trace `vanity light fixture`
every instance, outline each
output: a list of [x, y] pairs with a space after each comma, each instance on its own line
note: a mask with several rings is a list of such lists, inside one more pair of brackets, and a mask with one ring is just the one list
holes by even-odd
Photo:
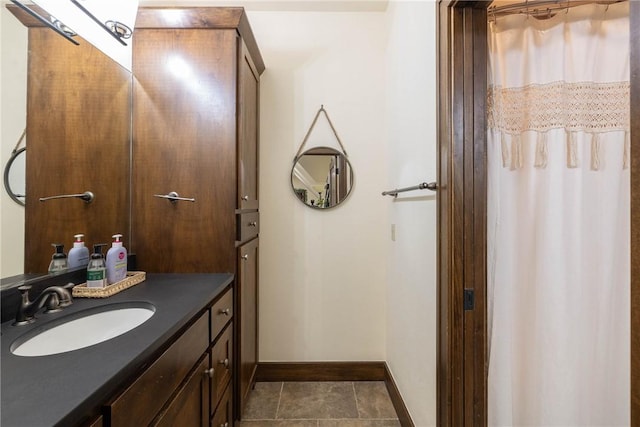
[[45, 11], [70, 27], [84, 40], [90, 43], [130, 72], [132, 68], [132, 46], [131, 40], [137, 14], [139, 0], [31, 0]]
[[11, 0], [11, 2], [42, 23], [56, 32], [75, 45], [80, 45], [77, 41], [72, 38], [77, 35], [76, 33], [57, 19], [51, 15], [51, 21], [45, 18], [37, 12], [16, 0]]
[[[118, 22], [110, 20], [104, 23], [95, 16], [77, 0], [70, 0], [76, 6], [98, 25], [106, 31], [112, 36], [120, 43], [124, 46], [128, 46], [127, 45], [122, 38], [130, 38], [132, 33], [131, 29], [125, 25]], [[125, 34], [128, 37], [124, 37]]]

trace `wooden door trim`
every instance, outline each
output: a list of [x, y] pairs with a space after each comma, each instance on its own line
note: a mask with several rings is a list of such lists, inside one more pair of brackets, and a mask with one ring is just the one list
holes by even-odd
[[[438, 325], [437, 374], [438, 406], [437, 422], [439, 426], [487, 425], [487, 397], [486, 266], [486, 233], [482, 226], [486, 221], [486, 129], [483, 103], [485, 99], [487, 62], [486, 39], [486, 10], [490, 1], [466, 2], [439, 0], [437, 13], [438, 61], [438, 183]], [[631, 352], [630, 381], [631, 395], [631, 425], [640, 425], [640, 151], [631, 149], [631, 157]], [[631, 42], [631, 146], [640, 133], [640, 46]], [[640, 39], [640, 3], [630, 2], [630, 40]], [[476, 307], [473, 312], [463, 310], [463, 291], [465, 287], [475, 289]]]

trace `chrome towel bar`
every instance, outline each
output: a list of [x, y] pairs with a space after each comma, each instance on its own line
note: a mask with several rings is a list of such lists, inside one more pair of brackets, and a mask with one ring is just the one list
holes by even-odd
[[419, 190], [427, 189], [432, 191], [436, 191], [437, 187], [437, 183], [433, 182], [429, 183], [424, 182], [414, 186], [397, 189], [382, 192], [382, 196], [389, 195], [397, 197], [398, 193]]

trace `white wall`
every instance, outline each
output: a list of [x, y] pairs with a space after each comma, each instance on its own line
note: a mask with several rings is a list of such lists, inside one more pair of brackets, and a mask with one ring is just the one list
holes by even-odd
[[[390, 220], [396, 229], [395, 241], [390, 241], [388, 271], [387, 304], [389, 314], [387, 320], [387, 362], [416, 426], [422, 427], [436, 425], [436, 208], [435, 195], [427, 190], [401, 194], [395, 201], [387, 200], [390, 213]], [[421, 182], [436, 180], [436, 79], [435, 2], [392, 1], [389, 6], [390, 31], [387, 56], [387, 107], [389, 156], [389, 188], [411, 186]]]
[[[0, 162], [3, 171], [12, 151], [26, 126], [26, 92], [27, 60], [27, 30], [4, 6], [4, 1], [0, 8], [0, 91], [1, 95], [0, 112]], [[1, 239], [0, 256], [0, 278], [23, 273], [24, 262], [24, 208], [12, 201], [2, 187], [0, 199], [0, 235]]]
[[[261, 231], [260, 236], [260, 361], [361, 360], [385, 360], [386, 278], [386, 240], [388, 236], [388, 201], [379, 196], [387, 183], [385, 78], [386, 12], [275, 12], [249, 11], [249, 18], [266, 64], [266, 70], [261, 79], [260, 190]], [[354, 170], [355, 185], [351, 195], [341, 206], [321, 212], [305, 206], [292, 193], [290, 178], [293, 159], [317, 111], [323, 103], [345, 147]], [[324, 145], [340, 148], [322, 115], [305, 148]]]

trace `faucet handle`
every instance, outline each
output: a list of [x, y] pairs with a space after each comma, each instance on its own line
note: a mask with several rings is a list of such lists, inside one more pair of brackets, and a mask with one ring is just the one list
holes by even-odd
[[22, 285], [17, 288], [20, 292], [21, 294], [28, 293], [29, 291], [32, 287], [32, 285]]

